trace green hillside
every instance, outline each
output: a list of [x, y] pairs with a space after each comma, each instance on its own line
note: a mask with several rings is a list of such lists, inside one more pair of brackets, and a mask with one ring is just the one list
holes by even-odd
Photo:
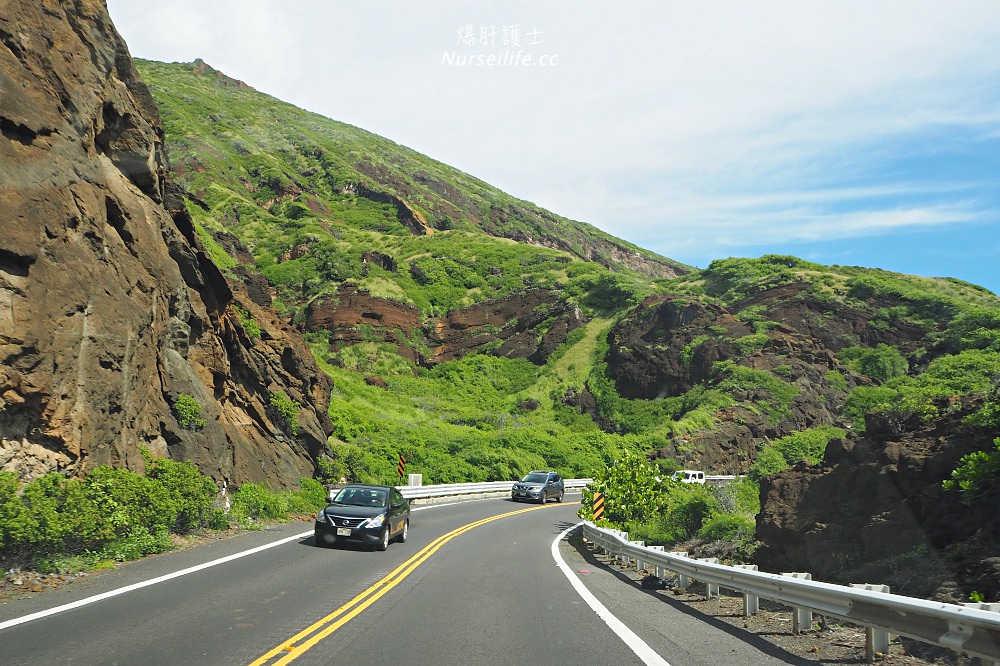
[[[918, 278], [856, 267], [821, 266], [789, 257], [720, 260], [699, 272], [512, 197], [472, 177], [380, 137], [274, 100], [203, 65], [136, 62], [160, 108], [175, 176], [188, 193], [188, 206], [213, 261], [235, 278], [261, 273], [276, 293], [275, 309], [299, 326], [309, 302], [349, 284], [417, 308], [422, 317], [438, 316], [477, 302], [516, 297], [527, 288], [543, 288], [580, 309], [586, 319], [543, 364], [479, 353], [425, 368], [412, 362], [373, 327], [358, 332], [361, 342], [339, 346], [323, 332], [306, 334], [314, 354], [335, 385], [329, 412], [335, 426], [328, 459], [319, 464], [323, 476], [392, 480], [398, 453], [408, 454], [408, 471], [423, 473], [427, 483], [515, 478], [533, 467], [552, 467], [571, 477], [590, 476], [626, 451], [665, 451], [680, 464], [709, 464], [739, 436], [748, 442], [726, 460], [746, 471], [771, 439], [806, 429], [853, 421], [863, 426], [866, 409], [918, 409], [935, 395], [989, 391], [993, 374], [1000, 373], [1000, 299], [984, 289], [955, 280]], [[689, 374], [674, 393], [636, 388], [637, 382], [672, 369]], [[701, 318], [665, 326], [652, 321], [668, 308], [681, 309], [697, 307]], [[389, 257], [398, 269], [361, 261], [368, 251]], [[410, 331], [406, 343], [418, 349], [427, 342]], [[811, 344], [808, 359], [789, 356]]]
[[[598, 267], [627, 268], [616, 256], [629, 256], [637, 276], [674, 276], [690, 268], [612, 237], [589, 225], [563, 218], [506, 194], [469, 175], [371, 133], [305, 111], [258, 92], [202, 64], [166, 64], [138, 60], [137, 64], [155, 97], [165, 125], [168, 152], [178, 182], [190, 193], [190, 212], [204, 228], [232, 233], [250, 248], [256, 266], [280, 292], [279, 309], [292, 310], [343, 281], [354, 281], [375, 295], [391, 297], [416, 306], [427, 315], [478, 301], [502, 297], [525, 286], [563, 286]], [[378, 270], [363, 275], [360, 255], [368, 250], [391, 255], [402, 269], [395, 275]], [[309, 246], [309, 255], [281, 261], [297, 247]], [[567, 269], [568, 258], [586, 259], [595, 265]], [[235, 262], [216, 252], [220, 264], [231, 269]]]

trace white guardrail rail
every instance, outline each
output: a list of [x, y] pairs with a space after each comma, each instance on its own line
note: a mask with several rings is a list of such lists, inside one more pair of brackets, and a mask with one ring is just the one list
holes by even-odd
[[685, 590], [692, 579], [705, 584], [708, 596], [717, 596], [720, 587], [743, 594], [745, 616], [757, 612], [760, 597], [793, 607], [793, 631], [810, 626], [813, 612], [866, 627], [866, 656], [870, 662], [876, 652], [888, 652], [889, 634], [904, 636], [985, 660], [995, 665], [1000, 663], [1000, 615], [997, 604], [954, 605], [892, 594], [882, 585], [846, 586], [809, 580], [807, 574], [776, 574], [760, 572], [752, 564], [739, 567], [719, 564], [713, 560], [689, 558], [684, 553], [666, 553], [663, 547], [646, 547], [640, 542], [629, 541], [627, 533], [599, 527], [585, 521], [583, 535], [607, 554], [635, 561], [639, 570], [655, 568], [658, 578], [665, 569], [677, 574], [679, 587]]
[[[452, 484], [401, 486], [397, 487], [407, 500], [440, 497], [447, 497], [461, 495], [472, 495], [497, 493], [509, 493], [513, 484], [518, 481], [503, 481], [499, 482], [464, 483]], [[564, 479], [564, 490], [580, 490], [593, 481], [592, 479]]]

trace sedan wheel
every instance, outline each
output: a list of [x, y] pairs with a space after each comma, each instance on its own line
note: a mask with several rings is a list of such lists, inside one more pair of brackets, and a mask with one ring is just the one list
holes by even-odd
[[539, 499], [539, 503], [541, 504], [545, 504], [547, 499], [547, 494], [543, 491], [540, 495]]
[[388, 547], [390, 539], [390, 530], [388, 524], [384, 531], [380, 542], [376, 548], [380, 551], [386, 551]]
[[564, 490], [559, 490], [559, 491], [556, 497], [556, 501], [560, 503], [563, 501], [564, 494]]
[[405, 543], [408, 537], [408, 520], [406, 520], [403, 527], [402, 531], [397, 538], [399, 543]]

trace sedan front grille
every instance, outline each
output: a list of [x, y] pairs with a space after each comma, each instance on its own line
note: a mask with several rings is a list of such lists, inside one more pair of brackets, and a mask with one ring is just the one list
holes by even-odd
[[368, 519], [366, 518], [360, 518], [336, 516], [327, 515], [332, 524], [338, 527], [348, 527], [352, 528], [357, 527]]

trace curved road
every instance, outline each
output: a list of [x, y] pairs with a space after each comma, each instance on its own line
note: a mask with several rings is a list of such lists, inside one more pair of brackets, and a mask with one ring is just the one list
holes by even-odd
[[[355, 548], [322, 549], [312, 545], [311, 523], [292, 523], [133, 563], [63, 588], [0, 605], [0, 665], [19, 665], [275, 665], [378, 664], [395, 663], [448, 665], [537, 663], [542, 664], [766, 664], [803, 663], [788, 653], [763, 652], [744, 642], [735, 630], [706, 623], [689, 610], [620, 581], [614, 572], [599, 566], [576, 539], [559, 536], [578, 522], [572, 494], [564, 504], [530, 505], [495, 499], [415, 508], [408, 543], [393, 543], [385, 553]], [[581, 596], [581, 589], [632, 629], [614, 631]], [[129, 587], [138, 588], [50, 615], [50, 610]], [[154, 584], [148, 582], [191, 568], [198, 569]], [[206, 563], [237, 556], [221, 563], [197, 570]], [[239, 554], [264, 545], [271, 547], [243, 556]], [[577, 590], [569, 578], [584, 582]]]

